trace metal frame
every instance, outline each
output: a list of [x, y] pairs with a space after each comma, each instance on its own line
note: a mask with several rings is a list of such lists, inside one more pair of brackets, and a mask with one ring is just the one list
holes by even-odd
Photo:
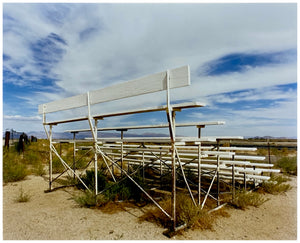
[[[203, 208], [208, 197], [213, 198], [217, 203], [218, 208], [220, 205], [220, 183], [225, 177], [224, 173], [230, 173], [232, 189], [232, 197], [234, 200], [235, 192], [235, 181], [241, 179], [239, 171], [243, 173], [244, 183], [246, 187], [247, 180], [252, 180], [257, 177], [253, 184], [257, 183], [257, 179], [265, 180], [269, 178], [265, 176], [254, 176], [254, 171], [246, 168], [251, 163], [245, 159], [257, 160], [264, 159], [263, 157], [239, 156], [232, 152], [240, 149], [230, 147], [227, 152], [222, 152], [220, 145], [220, 140], [241, 139], [241, 137], [219, 137], [209, 138], [201, 137], [201, 129], [208, 125], [221, 125], [225, 122], [214, 122], [182, 124], [176, 124], [176, 111], [180, 111], [184, 108], [199, 107], [205, 106], [203, 104], [195, 103], [187, 103], [176, 105], [171, 105], [170, 100], [170, 90], [172, 86], [170, 82], [171, 70], [165, 71], [165, 79], [160, 73], [159, 76], [165, 84], [166, 96], [166, 105], [154, 108], [149, 108], [98, 115], [91, 115], [91, 104], [92, 104], [90, 92], [75, 97], [67, 98], [66, 107], [60, 107], [56, 110], [70, 109], [74, 108], [73, 102], [78, 98], [78, 106], [87, 105], [87, 116], [79, 118], [50, 122], [46, 122], [46, 113], [56, 111], [55, 106], [57, 102], [42, 105], [38, 108], [43, 117], [43, 124], [49, 143], [50, 156], [49, 157], [49, 191], [53, 190], [53, 183], [58, 177], [54, 179], [52, 171], [53, 154], [58, 157], [65, 168], [65, 171], [60, 176], [66, 172], [69, 172], [81, 182], [87, 190], [91, 191], [81, 179], [76, 170], [76, 132], [89, 131], [93, 134], [91, 140], [93, 143], [95, 179], [95, 196], [104, 192], [99, 192], [97, 187], [98, 157], [100, 155], [112, 179], [115, 183], [119, 183], [118, 178], [114, 174], [114, 169], [116, 168], [129, 179], [172, 221], [173, 230], [176, 231], [176, 197], [177, 175], [183, 178], [184, 184], [194, 204]], [[132, 148], [143, 153], [138, 155], [136, 159], [130, 159], [130, 164], [138, 163], [143, 171], [143, 180], [145, 173], [145, 168], [156, 168], [156, 163], [159, 167], [161, 179], [163, 176], [163, 170], [171, 168], [172, 180], [172, 207], [171, 214], [167, 213], [159, 204], [143, 187], [136, 182], [132, 176], [136, 172], [130, 173], [129, 166], [127, 170], [122, 166], [127, 159], [124, 153], [129, 147], [123, 143], [127, 141], [131, 141], [142, 144], [139, 148]], [[144, 126], [106, 128], [98, 127], [98, 121], [106, 117], [140, 113], [143, 112], [153, 112], [163, 110], [166, 112], [167, 124]], [[62, 123], [77, 121], [82, 121], [87, 120], [89, 125], [89, 129], [72, 130], [68, 132], [73, 133], [73, 168], [66, 163], [57, 151], [54, 145], [53, 136], [53, 126]], [[129, 129], [161, 128], [162, 127], [168, 127], [169, 131], [169, 138], [139, 138], [134, 139], [124, 138], [123, 133]], [[105, 138], [98, 138], [98, 131], [102, 130], [115, 130], [121, 132], [121, 139], [109, 139], [120, 143], [120, 154], [113, 158], [105, 150]], [[196, 126], [198, 129], [198, 138], [180, 138], [176, 137], [176, 126]], [[190, 184], [192, 183], [186, 176], [184, 168], [189, 168], [194, 169], [197, 176], [197, 191], [195, 195], [192, 191]], [[210, 185], [206, 191], [202, 188], [201, 181], [204, 176], [211, 178]], [[202, 145], [202, 141], [217, 141], [216, 147], [207, 147]], [[182, 146], [187, 149], [192, 144], [192, 155], [181, 152]], [[212, 196], [211, 189], [216, 180], [217, 191], [216, 196]], [[145, 145], [146, 142], [159, 143], [161, 144], [153, 148], [149, 145]], [[92, 93], [95, 100], [99, 99], [94, 95], [103, 93], [101, 89]], [[121, 98], [130, 97], [131, 92], [127, 90], [125, 95], [121, 95]], [[150, 91], [144, 91], [140, 93], [156, 92], [158, 90], [148, 87]], [[182, 76], [181, 69], [177, 69], [171, 71], [173, 76], [179, 71]], [[149, 160], [148, 156], [154, 156], [156, 161]], [[279, 172], [269, 168], [264, 171]], [[205, 195], [201, 203], [201, 193]], [[180, 87], [183, 85], [177, 82], [176, 85]], [[238, 161], [238, 159], [243, 157], [244, 161]], [[132, 83], [128, 81], [128, 86], [131, 87]], [[132, 96], [138, 95], [135, 91]], [[240, 168], [241, 163], [245, 169]], [[187, 75], [189, 84], [189, 72]], [[110, 98], [104, 98], [106, 102]], [[126, 88], [126, 84], [121, 87]], [[163, 148], [162, 143], [166, 143]], [[153, 155], [148, 155], [149, 151]], [[209, 160], [209, 164], [204, 163]], [[260, 171], [256, 168], [256, 173]], [[189, 71], [189, 68], [183, 68]], [[165, 154], [161, 154], [164, 150]], [[147, 81], [148, 77], [144, 79]], [[195, 199], [196, 194], [197, 203]]]

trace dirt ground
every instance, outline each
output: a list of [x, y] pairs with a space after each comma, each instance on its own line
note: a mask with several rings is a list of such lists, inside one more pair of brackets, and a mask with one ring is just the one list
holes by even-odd
[[[138, 217], [143, 214], [143, 208], [131, 208], [112, 214], [105, 213], [97, 209], [81, 208], [71, 199], [74, 188], [62, 189], [49, 193], [43, 193], [47, 186], [47, 182], [44, 178], [35, 176], [29, 176], [26, 180], [14, 183], [8, 183], [3, 186], [3, 240], [10, 240], [129, 240], [168, 240], [170, 239], [163, 235], [164, 229], [152, 223], [139, 221]], [[266, 194], [266, 197], [270, 199], [258, 208], [251, 207], [245, 211], [231, 208], [226, 209], [230, 216], [217, 219], [212, 230], [190, 230], [182, 235], [178, 235], [172, 238], [172, 240], [297, 240], [297, 177], [291, 177], [292, 181], [288, 182], [293, 186], [292, 190], [280, 195], [272, 195]], [[27, 193], [31, 195], [30, 201], [23, 203], [14, 202], [20, 192], [21, 188]]]

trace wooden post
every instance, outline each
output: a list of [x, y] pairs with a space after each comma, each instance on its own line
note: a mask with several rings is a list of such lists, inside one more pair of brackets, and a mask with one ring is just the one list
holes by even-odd
[[10, 135], [10, 131], [6, 131], [5, 134], [5, 146], [8, 150], [9, 149], [9, 145]]

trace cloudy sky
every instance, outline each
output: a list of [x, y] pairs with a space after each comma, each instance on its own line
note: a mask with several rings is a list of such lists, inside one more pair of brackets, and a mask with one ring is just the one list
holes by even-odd
[[[37, 112], [38, 105], [136, 78], [189, 64], [191, 72], [191, 86], [172, 90], [172, 98], [173, 102], [188, 101], [200, 101], [206, 103], [206, 107], [182, 111], [176, 115], [179, 122], [214, 121], [220, 120], [227, 123], [222, 126], [212, 126], [203, 130], [203, 135], [280, 136], [295, 137], [297, 133], [297, 10], [296, 3], [285, 4], [281, 3], [215, 4], [196, 3], [190, 4], [177, 3], [153, 4], [119, 4], [97, 3], [84, 4], [72, 3], [65, 4], [61, 3], [3, 3], [3, 130], [12, 128], [18, 131], [43, 131], [41, 116]], [[166, 116], [162, 113], [154, 114], [149, 114], [108, 119], [101, 121], [101, 126], [152, 124], [166, 122]], [[138, 102], [130, 100], [94, 108], [99, 113], [104, 110], [130, 107], [159, 105], [166, 101], [162, 93], [138, 98]], [[74, 128], [88, 128], [87, 122], [55, 127], [56, 131]], [[178, 130], [178, 134], [197, 136], [196, 129]], [[75, 116], [84, 111], [76, 110], [63, 115]]]

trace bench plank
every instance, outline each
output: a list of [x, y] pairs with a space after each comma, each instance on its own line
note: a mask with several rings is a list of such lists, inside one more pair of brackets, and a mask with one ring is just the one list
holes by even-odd
[[[93, 91], [89, 92], [90, 103], [91, 105], [99, 103], [121, 99], [154, 92], [162, 91], [167, 89], [167, 71], [147, 76], [137, 79], [113, 85], [108, 87]], [[87, 100], [87, 93], [78, 95], [55, 101], [44, 104], [40, 104], [38, 110], [39, 114], [48, 113], [82, 107], [88, 105]], [[185, 66], [169, 70], [170, 79], [169, 80], [170, 88], [177, 88], [186, 86], [190, 85], [190, 77], [189, 66]]]
[[[165, 124], [147, 125], [143, 125], [119, 127], [111, 127], [99, 128], [96, 130], [101, 131], [108, 131], [115, 130], [119, 131], [120, 130], [143, 129], [162, 128], [166, 128], [170, 126], [166, 123]], [[222, 121], [217, 121], [213, 122], [209, 121], [211, 122], [200, 122], [182, 123], [176, 123], [175, 126], [178, 127], [198, 126], [204, 125], [202, 126], [209, 125], [222, 125], [226, 123]], [[90, 131], [89, 127], [85, 129], [71, 130], [66, 130], [66, 132], [83, 132]]]
[[[120, 111], [110, 113], [106, 113], [93, 115], [91, 116], [96, 119], [101, 119], [109, 117], [124, 115], [134, 114], [150, 112], [166, 110], [167, 106], [166, 105], [162, 105], [162, 106], [151, 107], [145, 108], [139, 108], [130, 110]], [[205, 104], [198, 102], [186, 102], [182, 103], [176, 104], [171, 105], [173, 109], [181, 109], [192, 108], [201, 107], [205, 106]], [[86, 120], [89, 118], [86, 116], [82, 116], [84, 117], [80, 117], [74, 118], [61, 120], [51, 121], [44, 123], [44, 125], [51, 125], [63, 123], [78, 121]]]

